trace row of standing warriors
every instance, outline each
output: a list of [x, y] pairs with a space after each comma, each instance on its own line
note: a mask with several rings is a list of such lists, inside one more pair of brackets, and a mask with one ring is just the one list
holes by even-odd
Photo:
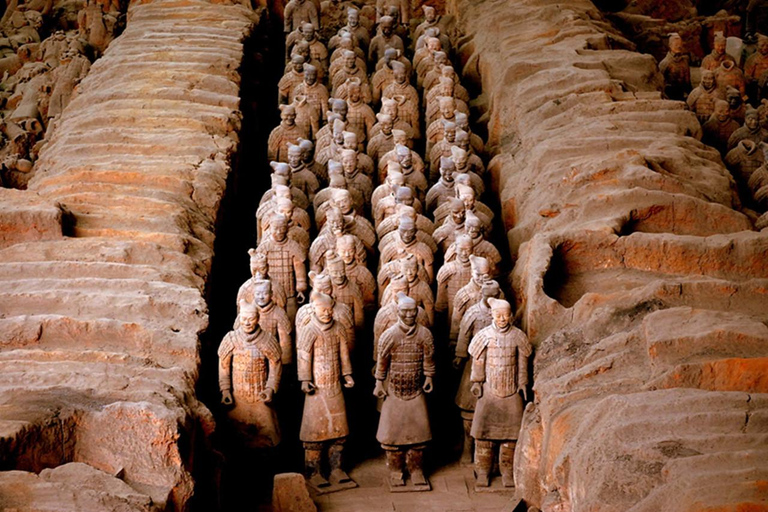
[[765, 164], [768, 138], [768, 36], [757, 34], [754, 44], [747, 44], [736, 58], [727, 52], [727, 40], [721, 32], [714, 36], [713, 50], [701, 61], [699, 86], [692, 88], [690, 63], [684, 39], [679, 34], [672, 34], [669, 39], [669, 53], [659, 64], [659, 68], [665, 79], [665, 93], [670, 99], [686, 101], [688, 107], [697, 117], [701, 125], [702, 141], [718, 150], [735, 180], [745, 213], [754, 219], [757, 230], [768, 226], [768, 171]]
[[[407, 5], [379, 1], [367, 23], [361, 22], [361, 11], [343, 2], [325, 1], [320, 10], [309, 0], [292, 0], [286, 7], [287, 68], [279, 86], [281, 121], [268, 138], [272, 182], [256, 210], [258, 247], [250, 250], [251, 278], [238, 290], [238, 319], [219, 347], [220, 390], [231, 420], [254, 447], [272, 447], [280, 441], [280, 430], [272, 404], [284, 366], [294, 366], [305, 398], [299, 437], [305, 449], [305, 472], [310, 485], [320, 488], [352, 482], [342, 466], [344, 443], [349, 434], [344, 389], [354, 387], [353, 366], [367, 366], [358, 354], [369, 353], [359, 342], [372, 343], [376, 395], [381, 414], [376, 437], [386, 454], [390, 486], [429, 486], [422, 465], [424, 449], [432, 438], [426, 395], [432, 391], [438, 360], [451, 360], [462, 377], [455, 400], [465, 424], [465, 457], [474, 458], [478, 485], [488, 486], [496, 455], [504, 485], [512, 486], [512, 461], [528, 386], [528, 361], [533, 351], [524, 333], [513, 325], [514, 314], [497, 281], [501, 255], [488, 239], [494, 213], [479, 200], [484, 192], [483, 142], [468, 126], [468, 96], [451, 64], [450, 24], [431, 7], [423, 7], [424, 21], [409, 35], [404, 22]], [[320, 21], [337, 20], [339, 27], [322, 42]], [[448, 344], [436, 344], [432, 332], [448, 332]], [[425, 148], [423, 157], [413, 148]]]

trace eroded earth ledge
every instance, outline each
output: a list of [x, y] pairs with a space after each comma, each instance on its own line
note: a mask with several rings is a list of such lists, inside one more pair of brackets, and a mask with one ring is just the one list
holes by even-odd
[[247, 8], [195, 0], [133, 2], [124, 34], [112, 43], [80, 86], [36, 164], [36, 174], [27, 191], [1, 189], [0, 294], [0, 459], [6, 462], [0, 477], [0, 508], [22, 507], [91, 510], [183, 510], [193, 493], [193, 466], [197, 444], [213, 427], [212, 415], [194, 396], [199, 367], [199, 335], [208, 324], [204, 293], [213, 254], [214, 228], [230, 170], [230, 160], [238, 145], [240, 76], [243, 45], [258, 17]]
[[714, 511], [763, 510], [768, 476], [768, 271], [768, 233], [755, 231], [749, 218], [740, 212], [735, 186], [717, 151], [700, 143], [700, 125], [682, 103], [659, 99], [661, 82], [653, 57], [634, 52], [634, 45], [614, 29], [590, 1], [555, 2], [543, 0], [473, 2], [456, 0], [448, 3], [466, 35], [461, 51], [465, 75], [485, 92], [475, 106], [486, 113], [491, 148], [497, 155], [491, 166], [512, 253], [519, 253], [512, 279], [521, 322], [537, 348], [534, 379], [537, 403], [527, 411], [517, 455], [516, 480], [526, 501], [547, 511]]

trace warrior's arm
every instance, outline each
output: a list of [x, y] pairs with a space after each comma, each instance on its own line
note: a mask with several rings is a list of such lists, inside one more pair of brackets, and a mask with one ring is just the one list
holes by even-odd
[[302, 260], [299, 257], [295, 256], [293, 258], [293, 264], [296, 282], [296, 290], [299, 292], [305, 292], [307, 289], [307, 272], [305, 263], [306, 259]]
[[434, 340], [429, 331], [425, 331], [428, 335], [423, 344], [423, 372], [426, 377], [433, 377], [436, 372], [436, 366], [434, 356], [435, 349], [434, 344]]
[[220, 358], [219, 371], [218, 369], [219, 377], [219, 385], [220, 391], [231, 391], [232, 387], [231, 378], [231, 366], [232, 354], [231, 352]]
[[349, 343], [345, 340], [340, 344], [339, 351], [341, 366], [342, 376], [351, 376], [353, 372], [350, 355]]
[[282, 369], [282, 363], [280, 359], [269, 359], [269, 371], [268, 378], [266, 386], [274, 391], [272, 392], [277, 392], [279, 384], [281, 379]]
[[293, 350], [291, 334], [291, 325], [287, 318], [285, 322], [278, 322], [277, 329], [278, 338], [282, 356], [282, 364], [289, 364], [293, 363]]
[[485, 370], [486, 362], [487, 349], [483, 349], [477, 356], [472, 358], [471, 376], [470, 380], [474, 383], [481, 383], [485, 382], [486, 378], [486, 374]]

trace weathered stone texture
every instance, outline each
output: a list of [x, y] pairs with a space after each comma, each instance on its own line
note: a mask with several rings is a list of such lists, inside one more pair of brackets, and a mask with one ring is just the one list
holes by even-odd
[[63, 114], [42, 153], [28, 192], [3, 190], [0, 220], [0, 457], [4, 468], [33, 471], [64, 465], [39, 476], [16, 472], [0, 473], [0, 508], [23, 506], [48, 510], [40, 500], [61, 496], [59, 510], [134, 510], [183, 509], [193, 493], [191, 467], [197, 439], [214, 428], [211, 413], [194, 397], [199, 364], [199, 335], [207, 326], [207, 309], [203, 296], [213, 253], [214, 227], [230, 169], [230, 159], [238, 145], [240, 68], [244, 41], [254, 25], [255, 15], [245, 7], [210, 3], [200, 0], [135, 2], [129, 9], [127, 28], [94, 65]]
[[537, 349], [534, 378], [535, 404], [527, 411], [517, 451], [516, 482], [526, 500], [546, 511], [763, 510], [768, 496], [768, 389], [765, 376], [768, 371], [768, 231], [754, 232], [750, 218], [738, 211], [740, 204], [733, 180], [715, 150], [700, 143], [700, 125], [682, 103], [660, 100], [660, 80], [653, 57], [638, 54], [589, 1], [554, 2], [543, 0], [473, 2], [456, 0], [451, 5], [466, 36], [459, 50], [465, 77], [482, 87], [483, 93], [473, 104], [488, 122], [490, 150], [498, 154], [489, 166], [501, 203], [511, 251], [518, 256], [512, 279], [522, 324]]

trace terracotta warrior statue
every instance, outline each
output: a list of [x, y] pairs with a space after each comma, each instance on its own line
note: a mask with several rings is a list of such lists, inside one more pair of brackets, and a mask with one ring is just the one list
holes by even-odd
[[[309, 324], [313, 317], [313, 306], [312, 299], [317, 294], [324, 294], [333, 297], [333, 287], [330, 276], [325, 273], [316, 273], [311, 270], [308, 274], [309, 280], [312, 290], [310, 293], [310, 301], [306, 304], [300, 307], [296, 315], [295, 323], [297, 332], [301, 326], [305, 326]], [[334, 320], [340, 323], [346, 331], [349, 342], [350, 353], [355, 341], [355, 328], [353, 315], [349, 307], [334, 300], [333, 313]]]
[[689, 109], [695, 113], [699, 121], [702, 125], [707, 122], [714, 112], [715, 101], [719, 99], [724, 100], [725, 98], [721, 91], [716, 84], [714, 72], [706, 70], [703, 70], [701, 74], [701, 81], [699, 85], [691, 91], [686, 101]]
[[[394, 214], [388, 216], [377, 226], [376, 230], [379, 240], [384, 240], [388, 234], [397, 231], [401, 216], [406, 216], [410, 218], [414, 221], [418, 232], [423, 232], [427, 237], [431, 237], [435, 230], [435, 226], [428, 218], [423, 215], [418, 213], [414, 207], [415, 204], [409, 187], [401, 187], [396, 194], [396, 203]], [[425, 242], [428, 246], [436, 249], [436, 245], [433, 245], [434, 239], [429, 242]], [[402, 191], [408, 191], [403, 198]], [[421, 240], [421, 234], [416, 236]]]
[[528, 360], [532, 353], [532, 347], [524, 333], [512, 325], [512, 308], [507, 301], [489, 298], [488, 302], [491, 308], [492, 324], [481, 331], [471, 340], [468, 353], [472, 356], [471, 392], [478, 399], [472, 423], [471, 434], [475, 441], [475, 466], [476, 482], [478, 486], [485, 487], [489, 486], [494, 454], [494, 444], [499, 448], [498, 465], [505, 488], [514, 486], [513, 466], [515, 445], [518, 438], [524, 407], [523, 401], [527, 399], [528, 373]]
[[[342, 468], [342, 454], [345, 440], [349, 433], [342, 385], [351, 389], [354, 385], [347, 330], [334, 317], [334, 298], [322, 293], [312, 293], [312, 316], [306, 324], [297, 327], [297, 366], [298, 376], [305, 399], [300, 432], [300, 438], [305, 448], [305, 466], [306, 476], [310, 485], [318, 487], [347, 483], [352, 481]], [[330, 472], [327, 478], [321, 472], [323, 453], [327, 453]]]
[[362, 292], [356, 284], [348, 278], [344, 261], [338, 256], [334, 250], [330, 250], [326, 252], [325, 261], [326, 267], [324, 272], [328, 274], [331, 280], [333, 290], [332, 295], [335, 301], [345, 305], [350, 309], [353, 315], [356, 330], [360, 334], [365, 326], [364, 301]]
[[[479, 219], [473, 212], [470, 211], [465, 213], [466, 219], [465, 223], [466, 233], [472, 241], [473, 245], [472, 254], [486, 258], [490, 266], [492, 276], [497, 276], [499, 273], [499, 266], [501, 262], [501, 256], [497, 248], [490, 242], [484, 238], [484, 233], [486, 228]], [[456, 256], [456, 251], [457, 247], [453, 243], [445, 253], [445, 262], [453, 261]]]
[[[382, 304], [376, 314], [374, 324], [374, 332], [373, 359], [375, 364], [378, 357], [378, 344], [382, 334], [398, 322], [398, 306], [397, 299], [400, 293], [408, 295], [408, 282], [405, 276], [400, 275], [392, 278], [388, 285], [387, 289], [388, 301]], [[417, 322], [427, 328], [431, 326], [423, 308], [417, 305]]]
[[425, 395], [433, 390], [432, 380], [435, 374], [434, 343], [432, 335], [429, 330], [417, 322], [417, 306], [415, 300], [401, 293], [398, 298], [398, 323], [384, 332], [379, 341], [378, 356], [375, 373], [376, 383], [374, 395], [384, 400], [376, 438], [386, 452], [390, 486], [405, 486], [405, 471], [406, 467], [413, 486], [429, 486], [423, 471], [423, 452], [427, 444], [432, 438]]
[[288, 144], [297, 144], [299, 138], [309, 138], [307, 134], [296, 124], [296, 111], [294, 105], [280, 105], [281, 117], [281, 123], [271, 131], [268, 141], [268, 160], [273, 161], [287, 162], [287, 156]]
[[284, 32], [287, 34], [299, 29], [305, 23], [310, 23], [316, 31], [320, 29], [318, 7], [310, 0], [290, 0], [286, 5], [284, 11]]
[[249, 249], [248, 251], [250, 262], [251, 277], [241, 285], [238, 291], [236, 302], [239, 305], [242, 301], [252, 304], [256, 303], [255, 296], [256, 290], [256, 286], [260, 281], [267, 280], [271, 281], [272, 299], [278, 307], [285, 309], [287, 299], [282, 285], [277, 281], [270, 278], [268, 261], [266, 255], [257, 252], [256, 249]]
[[397, 50], [402, 54], [405, 49], [402, 39], [398, 35], [394, 33], [395, 21], [391, 16], [384, 16], [380, 19], [379, 28], [379, 33], [372, 39], [369, 47], [368, 62], [372, 63], [376, 63], [382, 58], [387, 47], [393, 48]]
[[457, 342], [461, 320], [464, 316], [469, 308], [476, 303], [482, 298], [482, 287], [484, 283], [491, 279], [491, 269], [487, 259], [479, 256], [471, 255], [470, 258], [471, 271], [472, 275], [468, 283], [459, 290], [454, 298], [453, 309], [449, 338], [449, 344], [454, 347]]
[[289, 224], [287, 219], [278, 213], [271, 218], [270, 233], [257, 247], [257, 252], [264, 254], [267, 258], [271, 274], [275, 281], [279, 282], [286, 294], [286, 311], [290, 319], [293, 320], [299, 303], [304, 302], [304, 294], [307, 290], [306, 253], [297, 242], [288, 237]]
[[716, 100], [714, 112], [708, 121], [702, 126], [703, 132], [702, 142], [714, 147], [723, 155], [727, 152], [728, 142], [735, 131], [739, 129], [739, 123], [731, 118], [729, 103], [723, 100]]
[[294, 88], [304, 80], [304, 60], [302, 56], [298, 55], [294, 55], [291, 59], [290, 66], [278, 83], [278, 104], [288, 104], [293, 102], [293, 94]]
[[419, 96], [416, 90], [410, 83], [406, 67], [398, 61], [394, 61], [391, 65], [393, 72], [393, 81], [388, 84], [383, 90], [382, 95], [386, 98], [394, 98], [401, 96], [405, 99], [398, 103], [398, 111], [399, 117], [409, 123], [414, 131], [413, 139], [420, 139], [419, 127], [420, 119]]
[[288, 144], [288, 162], [292, 177], [291, 181], [293, 185], [300, 189], [307, 197], [310, 203], [313, 202], [315, 195], [320, 188], [320, 184], [317, 177], [311, 169], [307, 167], [303, 160], [303, 151], [300, 145]]
[[745, 78], [752, 87], [754, 89], [761, 76], [768, 70], [768, 36], [761, 34], [757, 34], [757, 51], [748, 58], [745, 64], [744, 69]]
[[[408, 296], [415, 300], [418, 306], [424, 310], [427, 317], [428, 325], [430, 328], [434, 323], [435, 301], [433, 292], [428, 281], [422, 280], [420, 274], [420, 265], [414, 256], [409, 254], [398, 260], [400, 276], [404, 277], [407, 287], [404, 291]], [[395, 299], [397, 291], [390, 286], [382, 293], [381, 304], [384, 305]]]
[[350, 232], [350, 223], [336, 206], [329, 208], [327, 215], [327, 224], [313, 241], [309, 250], [310, 269], [316, 272], [321, 272], [325, 267], [325, 256], [328, 250], [334, 250], [338, 239], [345, 235], [349, 235], [355, 237], [356, 253], [356, 257], [361, 264], [366, 264], [367, 260], [367, 255], [365, 246], [359, 238]]
[[470, 258], [472, 255], [472, 240], [466, 235], [459, 235], [456, 240], [457, 250], [457, 256], [453, 261], [444, 263], [438, 272], [437, 277], [437, 296], [435, 306], [435, 310], [445, 321], [447, 326], [450, 326], [453, 313], [454, 299], [459, 290], [465, 286], [469, 282], [472, 277], [472, 270], [470, 262]]
[[456, 167], [452, 158], [441, 157], [439, 166], [440, 178], [429, 190], [426, 196], [426, 208], [428, 212], [432, 212], [440, 205], [452, 199], [456, 198], [454, 175], [456, 171]]
[[455, 349], [453, 365], [455, 369], [462, 372], [461, 380], [456, 394], [455, 401], [460, 410], [464, 428], [464, 441], [462, 455], [462, 463], [468, 464], [473, 461], [473, 451], [474, 444], [471, 434], [471, 427], [477, 400], [471, 391], [471, 364], [466, 364], [469, 357], [469, 346], [472, 339], [483, 329], [492, 323], [491, 309], [488, 299], [501, 299], [501, 293], [499, 285], [496, 281], [490, 280], [482, 285], [482, 298], [475, 304], [469, 308], [461, 320], [458, 341]]
[[745, 124], [734, 132], [729, 139], [728, 146], [729, 151], [736, 147], [742, 140], [750, 140], [756, 143], [764, 142], [768, 141], [768, 131], [760, 125], [759, 114], [756, 109], [750, 108], [746, 110], [745, 119]]
[[407, 216], [399, 217], [398, 236], [385, 249], [381, 254], [381, 264], [387, 263], [397, 258], [399, 248], [409, 254], [413, 254], [416, 259], [424, 268], [431, 283], [434, 278], [434, 272], [433, 267], [434, 259], [434, 255], [429, 247], [425, 243], [418, 241], [416, 235], [417, 231], [416, 224], [413, 219]]
[[380, 113], [376, 115], [377, 121], [376, 125], [381, 129], [368, 141], [366, 152], [376, 165], [383, 155], [395, 148], [393, 129], [394, 125], [391, 115]]
[[383, 91], [388, 85], [394, 81], [394, 75], [392, 67], [392, 62], [397, 62], [398, 56], [398, 52], [393, 48], [387, 48], [381, 61], [371, 80], [373, 104], [378, 105], [381, 100]]
[[685, 50], [683, 40], [679, 34], [674, 33], [669, 36], [669, 51], [663, 60], [659, 63], [659, 70], [663, 75], [665, 82], [665, 87], [664, 91], [668, 99], [684, 101], [691, 90], [690, 65], [688, 53]]
[[272, 282], [269, 280], [260, 280], [255, 283], [254, 296], [254, 301], [259, 313], [259, 325], [263, 331], [270, 334], [273, 338], [277, 340], [280, 346], [282, 357], [282, 364], [285, 365], [293, 363], [293, 359], [294, 349], [292, 336], [293, 324], [288, 318], [287, 314], [283, 308], [277, 305], [273, 298]]
[[714, 71], [725, 61], [730, 61], [736, 65], [735, 59], [733, 57], [726, 53], [727, 40], [721, 31], [715, 34], [712, 52], [702, 60], [701, 69], [704, 70]]
[[460, 199], [454, 197], [449, 200], [450, 208], [450, 216], [448, 216], [441, 226], [434, 230], [432, 237], [435, 243], [441, 252], [445, 254], [451, 245], [456, 241], [458, 236], [466, 233], [466, 212], [464, 204]]
[[356, 240], [354, 236], [350, 235], [345, 235], [336, 240], [336, 251], [339, 256], [345, 265], [345, 271], [348, 279], [355, 283], [362, 293], [364, 305], [366, 310], [374, 309], [376, 305], [376, 280], [372, 273], [365, 265], [358, 262], [355, 247]]
[[[493, 212], [487, 205], [477, 200], [477, 193], [469, 184], [460, 181], [461, 175], [454, 175], [454, 179], [458, 182], [455, 186], [457, 197], [464, 202], [467, 213], [472, 213], [480, 220], [484, 230], [488, 231], [492, 228]], [[435, 224], [440, 226], [450, 214], [450, 203], [445, 202], [438, 207], [434, 212]]]
[[221, 401], [224, 405], [233, 407], [226, 413], [248, 445], [253, 448], [274, 448], [280, 441], [280, 431], [276, 415], [271, 403], [279, 385], [282, 369], [280, 345], [272, 335], [261, 329], [259, 311], [255, 305], [243, 301], [239, 308], [239, 316], [236, 328], [225, 335], [218, 349], [219, 365], [219, 386], [222, 397]]

